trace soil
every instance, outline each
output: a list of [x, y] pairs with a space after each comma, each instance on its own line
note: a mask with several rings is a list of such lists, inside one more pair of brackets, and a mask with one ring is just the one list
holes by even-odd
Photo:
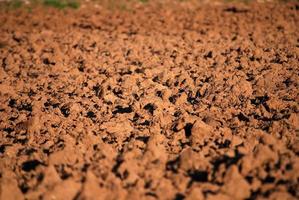
[[77, 10], [38, 7], [29, 11], [25, 9], [1, 10], [0, 17], [0, 199], [54, 199], [58, 200], [121, 199], [219, 200], [238, 199], [299, 199], [299, 117], [298, 112], [299, 26], [298, 3], [254, 3], [244, 4], [230, 3], [202, 4], [183, 1], [179, 3], [155, 3], [137, 4], [131, 9], [109, 9], [98, 6], [86, 5]]

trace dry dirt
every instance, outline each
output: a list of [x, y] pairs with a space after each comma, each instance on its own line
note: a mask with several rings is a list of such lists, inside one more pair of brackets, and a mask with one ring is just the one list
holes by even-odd
[[168, 4], [138, 4], [131, 10], [107, 9], [100, 7], [84, 6], [77, 10], [38, 8], [32, 10], [20, 9], [0, 12], [0, 199], [54, 199], [58, 200], [121, 199], [219, 200], [240, 199], [299, 199], [299, 119], [298, 113], [299, 3], [199, 4], [183, 2]]

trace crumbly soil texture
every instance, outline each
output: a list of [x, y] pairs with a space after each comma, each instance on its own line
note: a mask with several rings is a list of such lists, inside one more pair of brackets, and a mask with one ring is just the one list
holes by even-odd
[[271, 199], [284, 200], [299, 199], [299, 119], [298, 113], [299, 3], [197, 3], [185, 1], [177, 2], [136, 3], [131, 9], [112, 9], [87, 4], [76, 10], [39, 7], [29, 10], [23, 8], [12, 10], [1, 9], [0, 16], [0, 199], [90, 200], [97, 199], [143, 199], [190, 200]]

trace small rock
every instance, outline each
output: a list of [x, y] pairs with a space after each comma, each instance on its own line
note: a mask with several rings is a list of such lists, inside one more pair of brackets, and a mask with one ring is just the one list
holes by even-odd
[[46, 186], [47, 187], [51, 187], [60, 182], [61, 180], [56, 170], [53, 165], [49, 166], [45, 171], [45, 173], [44, 178], [42, 184]]
[[195, 188], [192, 188], [189, 194], [185, 199], [186, 200], [203, 200], [205, 199], [201, 189], [197, 187], [193, 187]]
[[98, 184], [97, 177], [90, 171], [88, 171], [86, 176], [86, 180], [83, 186], [83, 190], [80, 195], [81, 198], [79, 199], [86, 199], [95, 200], [99, 198], [99, 197], [103, 197], [105, 191], [99, 187], [99, 182]]
[[67, 179], [54, 187], [52, 191], [49, 191], [45, 194], [44, 199], [47, 200], [51, 200], [55, 199], [60, 200], [58, 199], [70, 200], [74, 199], [81, 187], [81, 184], [71, 179]]
[[4, 171], [1, 175], [2, 175], [0, 181], [0, 189], [1, 187], [0, 194], [0, 199], [10, 199], [19, 200], [24, 199], [23, 196], [23, 195], [18, 186], [18, 182], [17, 181], [14, 177], [14, 174], [11, 172]]
[[207, 124], [200, 120], [197, 120], [194, 124], [191, 130], [191, 134], [190, 139], [191, 137], [191, 142], [192, 146], [197, 145], [204, 145], [205, 141], [207, 141], [207, 140], [211, 135], [212, 130], [213, 130], [211, 126], [207, 125]]
[[229, 168], [224, 178], [224, 186], [222, 187], [222, 191], [228, 195], [233, 199], [244, 199], [249, 198], [250, 194], [250, 186], [249, 184], [239, 172], [237, 166], [231, 166], [233, 167]]

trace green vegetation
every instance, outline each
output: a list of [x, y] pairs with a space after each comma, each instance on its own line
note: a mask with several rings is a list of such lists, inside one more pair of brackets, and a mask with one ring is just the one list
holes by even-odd
[[68, 7], [71, 8], [75, 8], [73, 9], [79, 8], [80, 5], [78, 1], [74, 0], [67, 1], [59, 0], [43, 0], [43, 4], [47, 6], [51, 6], [59, 9], [63, 9]]
[[20, 0], [14, 0], [10, 2], [7, 4], [7, 7], [10, 9], [15, 9], [20, 8], [23, 4], [24, 3]]
[[6, 2], [1, 2], [1, 0], [0, 1], [0, 8], [11, 10], [17, 9], [23, 7], [28, 8], [29, 10], [36, 6], [40, 5], [49, 6], [60, 9], [69, 8], [71, 8], [76, 9], [80, 7], [80, 0], [29, 0], [29, 4], [24, 4], [24, 1], [20, 0], [13, 0]]
[[[23, 7], [27, 8], [29, 12], [35, 7], [40, 5], [53, 7], [58, 9], [62, 9], [71, 8], [76, 9], [80, 7], [80, 3], [82, 2], [83, 4], [83, 0], [28, 0], [29, 3], [24, 4], [24, 0], [13, 0], [1, 2], [1, 0], [0, 1], [0, 9], [5, 9], [12, 10], [17, 9]], [[131, 9], [131, 5], [137, 2], [144, 3], [148, 3], [152, 0], [90, 0], [91, 3], [98, 4], [112, 10], [130, 11]], [[248, 4], [253, 0], [222, 0], [223, 2], [230, 3], [240, 2]], [[292, 1], [294, 2], [298, 2], [299, 0], [275, 0], [273, 1], [280, 2], [288, 2]], [[197, 1], [198, 0], [175, 0], [179, 2]]]

